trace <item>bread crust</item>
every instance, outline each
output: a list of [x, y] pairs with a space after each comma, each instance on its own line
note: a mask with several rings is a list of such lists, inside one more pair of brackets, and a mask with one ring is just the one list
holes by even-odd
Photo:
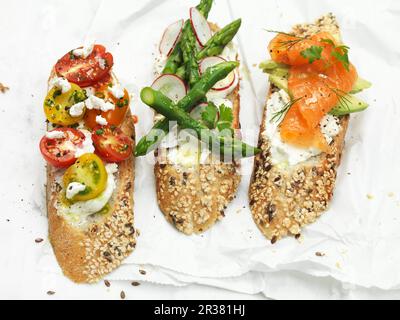
[[[228, 163], [217, 161], [188, 168], [179, 167], [173, 164], [165, 163], [157, 155], [163, 151], [159, 149], [155, 151], [156, 159], [154, 170], [156, 182], [156, 188], [158, 204], [166, 219], [180, 231], [187, 235], [198, 234], [204, 232], [214, 225], [216, 222], [224, 217], [224, 211], [229, 203], [234, 199], [236, 193], [241, 179], [240, 170], [240, 164], [236, 162]], [[233, 102], [233, 127], [238, 135], [240, 135], [240, 122], [239, 118], [240, 106], [240, 80], [236, 88], [227, 98]], [[214, 32], [219, 28], [214, 24], [209, 24]]]
[[[268, 111], [265, 105], [259, 136], [259, 146], [262, 152], [255, 157], [254, 167], [249, 190], [249, 198], [253, 219], [263, 234], [273, 243], [289, 234], [300, 236], [301, 228], [306, 225], [314, 222], [327, 208], [332, 197], [336, 178], [336, 171], [339, 166], [349, 119], [348, 115], [340, 118], [340, 132], [331, 143], [329, 152], [321, 154], [306, 161], [284, 169], [272, 164], [270, 152], [270, 141], [264, 136], [266, 114]], [[328, 31], [340, 37], [335, 17], [331, 13], [315, 21], [317, 23], [297, 26], [292, 31], [297, 35], [309, 35], [321, 31]], [[268, 101], [273, 91], [278, 89], [272, 85], [267, 97]]]
[[[62, 188], [57, 181], [58, 170], [51, 165], [47, 165], [47, 185], [46, 189], [47, 199], [47, 211], [49, 223], [49, 238], [57, 260], [64, 274], [73, 281], [77, 283], [95, 283], [120, 265], [122, 261], [132, 252], [136, 245], [133, 209], [134, 170], [134, 156], [118, 165], [117, 186], [110, 202], [112, 204], [109, 213], [94, 222], [90, 223], [82, 229], [71, 225], [64, 216], [57, 212], [57, 203]], [[120, 130], [133, 139], [133, 147], [135, 143], [135, 128], [129, 108]]]

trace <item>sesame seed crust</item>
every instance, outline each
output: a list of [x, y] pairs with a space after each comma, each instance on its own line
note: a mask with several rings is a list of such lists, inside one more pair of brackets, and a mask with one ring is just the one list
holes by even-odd
[[239, 166], [225, 163], [199, 165], [199, 166], [188, 171], [171, 164], [161, 164], [157, 162], [155, 166], [157, 197], [160, 208], [167, 220], [171, 223], [180, 231], [187, 235], [202, 233], [211, 227], [218, 220], [224, 218], [224, 211], [229, 203], [234, 198], [240, 181]]
[[[187, 168], [178, 166], [168, 162], [165, 155], [167, 150], [159, 148], [156, 152], [157, 160], [154, 170], [156, 181], [157, 199], [160, 208], [168, 222], [172, 224], [181, 232], [187, 235], [203, 233], [225, 216], [224, 212], [227, 206], [233, 199], [236, 193], [241, 179], [239, 163], [224, 163], [213, 159], [204, 164], [197, 165]], [[240, 95], [239, 93], [240, 83], [227, 98], [233, 102], [233, 126], [238, 134], [240, 125], [239, 121], [240, 101]], [[216, 25], [211, 24], [213, 31], [219, 30]]]
[[[136, 245], [133, 210], [134, 162], [134, 156], [118, 165], [117, 186], [110, 203], [111, 207], [110, 212], [102, 216], [98, 216], [81, 228], [71, 225], [64, 216], [57, 212], [57, 203], [59, 199], [61, 190], [56, 178], [58, 171], [48, 164], [47, 168], [47, 210], [49, 222], [49, 238], [58, 262], [64, 274], [76, 283], [92, 283], [97, 282], [120, 265], [123, 259], [127, 257], [134, 249]], [[129, 110], [121, 127], [122, 131], [135, 141], [135, 129], [130, 111]]]
[[[158, 204], [166, 219], [180, 231], [187, 235], [202, 233], [214, 225], [216, 221], [220, 220], [225, 216], [224, 212], [227, 206], [233, 199], [236, 193], [241, 179], [240, 168], [240, 163], [226, 163], [213, 159], [209, 160], [206, 164], [202, 164], [186, 168], [169, 163], [166, 154], [166, 150], [160, 148], [156, 151], [157, 159], [154, 169]], [[239, 112], [240, 106], [239, 83], [237, 87], [228, 98], [233, 102], [233, 116], [234, 114], [233, 126], [239, 135]]]
[[[327, 208], [332, 197], [336, 178], [336, 171], [340, 161], [349, 120], [349, 116], [340, 117], [340, 132], [331, 143], [329, 152], [321, 154], [297, 165], [286, 168], [277, 167], [271, 163], [270, 146], [270, 140], [262, 134], [265, 130], [266, 108], [265, 108], [259, 136], [259, 146], [262, 152], [255, 157], [253, 173], [249, 190], [250, 206], [254, 220], [263, 234], [273, 243], [287, 235], [299, 236], [302, 227], [315, 221]], [[315, 24], [306, 24], [294, 26], [293, 32], [297, 35], [310, 35], [320, 31], [327, 31], [339, 36], [339, 30], [335, 18], [331, 13], [317, 20]], [[267, 100], [276, 88], [272, 84]]]

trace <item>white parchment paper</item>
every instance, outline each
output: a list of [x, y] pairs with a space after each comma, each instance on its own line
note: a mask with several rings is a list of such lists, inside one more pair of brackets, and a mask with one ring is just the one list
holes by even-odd
[[[272, 36], [264, 29], [289, 30], [293, 24], [311, 21], [328, 12], [333, 12], [339, 20], [344, 41], [351, 47], [350, 57], [361, 76], [373, 82], [373, 87], [359, 96], [371, 104], [366, 112], [352, 116], [341, 166], [338, 173], [335, 194], [329, 210], [314, 224], [304, 229], [300, 241], [288, 237], [272, 246], [260, 233], [250, 216], [247, 193], [253, 159], [243, 160], [243, 176], [237, 197], [228, 208], [224, 219], [203, 235], [188, 237], [178, 232], [166, 222], [157, 205], [154, 184], [152, 155], [137, 160], [135, 191], [135, 225], [141, 232], [135, 252], [108, 278], [122, 280], [143, 280], [178, 286], [196, 283], [252, 294], [262, 292], [271, 298], [338, 298], [371, 297], [379, 291], [400, 289], [400, 249], [400, 155], [399, 148], [400, 130], [399, 91], [400, 47], [397, 33], [400, 26], [400, 3], [396, 1], [360, 1], [216, 0], [209, 19], [222, 26], [240, 16], [244, 21], [237, 40], [241, 57], [241, 120], [245, 141], [256, 144], [261, 115], [267, 89], [267, 77], [255, 66], [267, 57], [267, 45]], [[152, 83], [156, 46], [166, 26], [177, 19], [188, 17], [188, 7], [198, 4], [196, 0], [99, 1], [79, 2], [80, 10], [71, 10], [74, 0], [64, 1], [26, 1], [17, 24], [0, 11], [0, 30], [14, 29], [0, 49], [0, 81], [10, 86], [10, 91], [0, 98], [0, 135], [2, 158], [0, 194], [8, 214], [13, 213], [21, 219], [26, 215], [33, 215], [43, 231], [46, 227], [44, 189], [44, 163], [36, 146], [45, 129], [41, 104], [45, 94], [47, 77], [51, 67], [62, 54], [90, 39], [95, 39], [114, 54], [115, 72], [121, 81], [136, 97], [131, 108], [138, 117], [137, 134], [139, 138], [151, 127], [153, 112], [138, 100], [139, 89]], [[37, 254], [37, 268], [47, 273], [61, 273], [48, 243]], [[17, 251], [4, 268], [11, 268], [13, 263], [24, 263]], [[0, 231], [7, 228], [4, 216], [0, 226]], [[139, 272], [139, 268], [148, 271], [145, 278]], [[12, 241], [17, 244], [19, 240], [16, 232]]]

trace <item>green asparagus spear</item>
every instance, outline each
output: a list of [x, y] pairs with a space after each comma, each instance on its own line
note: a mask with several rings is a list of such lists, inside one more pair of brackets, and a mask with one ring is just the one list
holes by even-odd
[[200, 76], [197, 59], [195, 58], [197, 53], [196, 40], [191, 23], [188, 19], [185, 24], [183, 29], [181, 38], [180, 43], [182, 50], [183, 62], [185, 66], [186, 70], [186, 79], [191, 86], [192, 86], [199, 81]]
[[[178, 102], [177, 106], [186, 112], [188, 112], [198, 103], [205, 98], [207, 92], [219, 81], [223, 79], [239, 65], [239, 62], [224, 62], [207, 69], [199, 81], [182, 100]], [[135, 156], [143, 156], [155, 148], [161, 140], [169, 131], [169, 123], [168, 119], [164, 119], [157, 122], [146, 136], [143, 137], [138, 143], [135, 149]]]
[[185, 79], [186, 71], [186, 69], [184, 65], [181, 66], [176, 70], [175, 75], [181, 78], [181, 79]]
[[208, 16], [208, 15], [211, 9], [213, 2], [213, 0], [201, 0], [200, 4], [196, 7], [202, 14], [207, 20]]
[[166, 64], [162, 72], [164, 74], [175, 74], [182, 63], [182, 52], [179, 42], [175, 47], [173, 51], [167, 60]]
[[219, 135], [211, 131], [204, 125], [190, 117], [185, 111], [174, 105], [170, 99], [160, 92], [155, 90], [150, 87], [147, 87], [141, 90], [141, 98], [143, 102], [171, 121], [176, 121], [181, 128], [186, 129], [192, 129], [188, 132], [205, 143], [211, 151], [219, 151], [220, 155], [228, 158], [237, 159], [241, 157], [250, 157], [260, 152], [259, 149], [248, 145], [239, 140], [226, 136]]
[[200, 60], [206, 57], [218, 55], [223, 51], [225, 47], [233, 38], [237, 33], [241, 25], [241, 19], [237, 19], [223, 28], [212, 36], [201, 51], [196, 56], [197, 60]]
[[[198, 73], [195, 69], [195, 62], [197, 65], [197, 61], [190, 61], [191, 50], [195, 47], [196, 40], [193, 32], [191, 27], [190, 20], [186, 20], [184, 27], [188, 30], [183, 34], [181, 39], [177, 44], [174, 50], [167, 60], [166, 65], [162, 72], [164, 74], [176, 74], [183, 79], [185, 78], [186, 74], [186, 67], [182, 70], [183, 59], [181, 46], [183, 41], [187, 53], [187, 57], [185, 63], [189, 61], [190, 71], [188, 73], [189, 77], [188, 79], [192, 78], [192, 82], [198, 81]], [[212, 0], [201, 0], [200, 4], [196, 8], [202, 13], [205, 18], [207, 18], [212, 6]], [[190, 41], [189, 42], [185, 44], [186, 41]], [[185, 70], [185, 72], [182, 71]]]

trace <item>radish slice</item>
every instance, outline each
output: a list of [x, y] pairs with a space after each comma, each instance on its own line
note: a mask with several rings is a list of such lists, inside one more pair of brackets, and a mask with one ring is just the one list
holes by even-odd
[[[216, 83], [212, 89], [213, 90], [219, 91], [223, 91], [228, 89], [234, 84], [236, 77], [236, 72], [232, 71], [226, 78]], [[217, 56], [213, 56], [215, 57], [208, 57], [202, 60], [199, 65], [199, 70], [202, 75], [208, 68], [226, 61], [226, 60], [221, 57]]]
[[204, 74], [208, 68], [224, 62], [226, 62], [227, 61], [223, 58], [218, 56], [211, 56], [213, 57], [208, 57], [200, 61], [199, 66], [199, 70], [201, 74]]
[[153, 83], [151, 87], [156, 90], [160, 91], [174, 102], [176, 103], [186, 96], [187, 92], [187, 88], [185, 84], [182, 79], [175, 75], [171, 74], [164, 74], [157, 78]]
[[205, 108], [209, 105], [206, 103], [202, 103], [197, 106], [190, 112], [190, 116], [194, 119], [200, 121], [198, 120], [202, 120], [202, 116], [200, 115], [204, 112]]
[[161, 54], [168, 56], [171, 54], [177, 43], [181, 34], [183, 27], [184, 23], [183, 19], [169, 25], [166, 30], [165, 30], [159, 45], [159, 50]]
[[208, 40], [212, 37], [212, 33], [209, 25], [207, 21], [203, 15], [201, 14], [197, 8], [194, 7], [190, 9], [190, 18], [192, 26], [198, 42], [201, 46], [205, 46]]

